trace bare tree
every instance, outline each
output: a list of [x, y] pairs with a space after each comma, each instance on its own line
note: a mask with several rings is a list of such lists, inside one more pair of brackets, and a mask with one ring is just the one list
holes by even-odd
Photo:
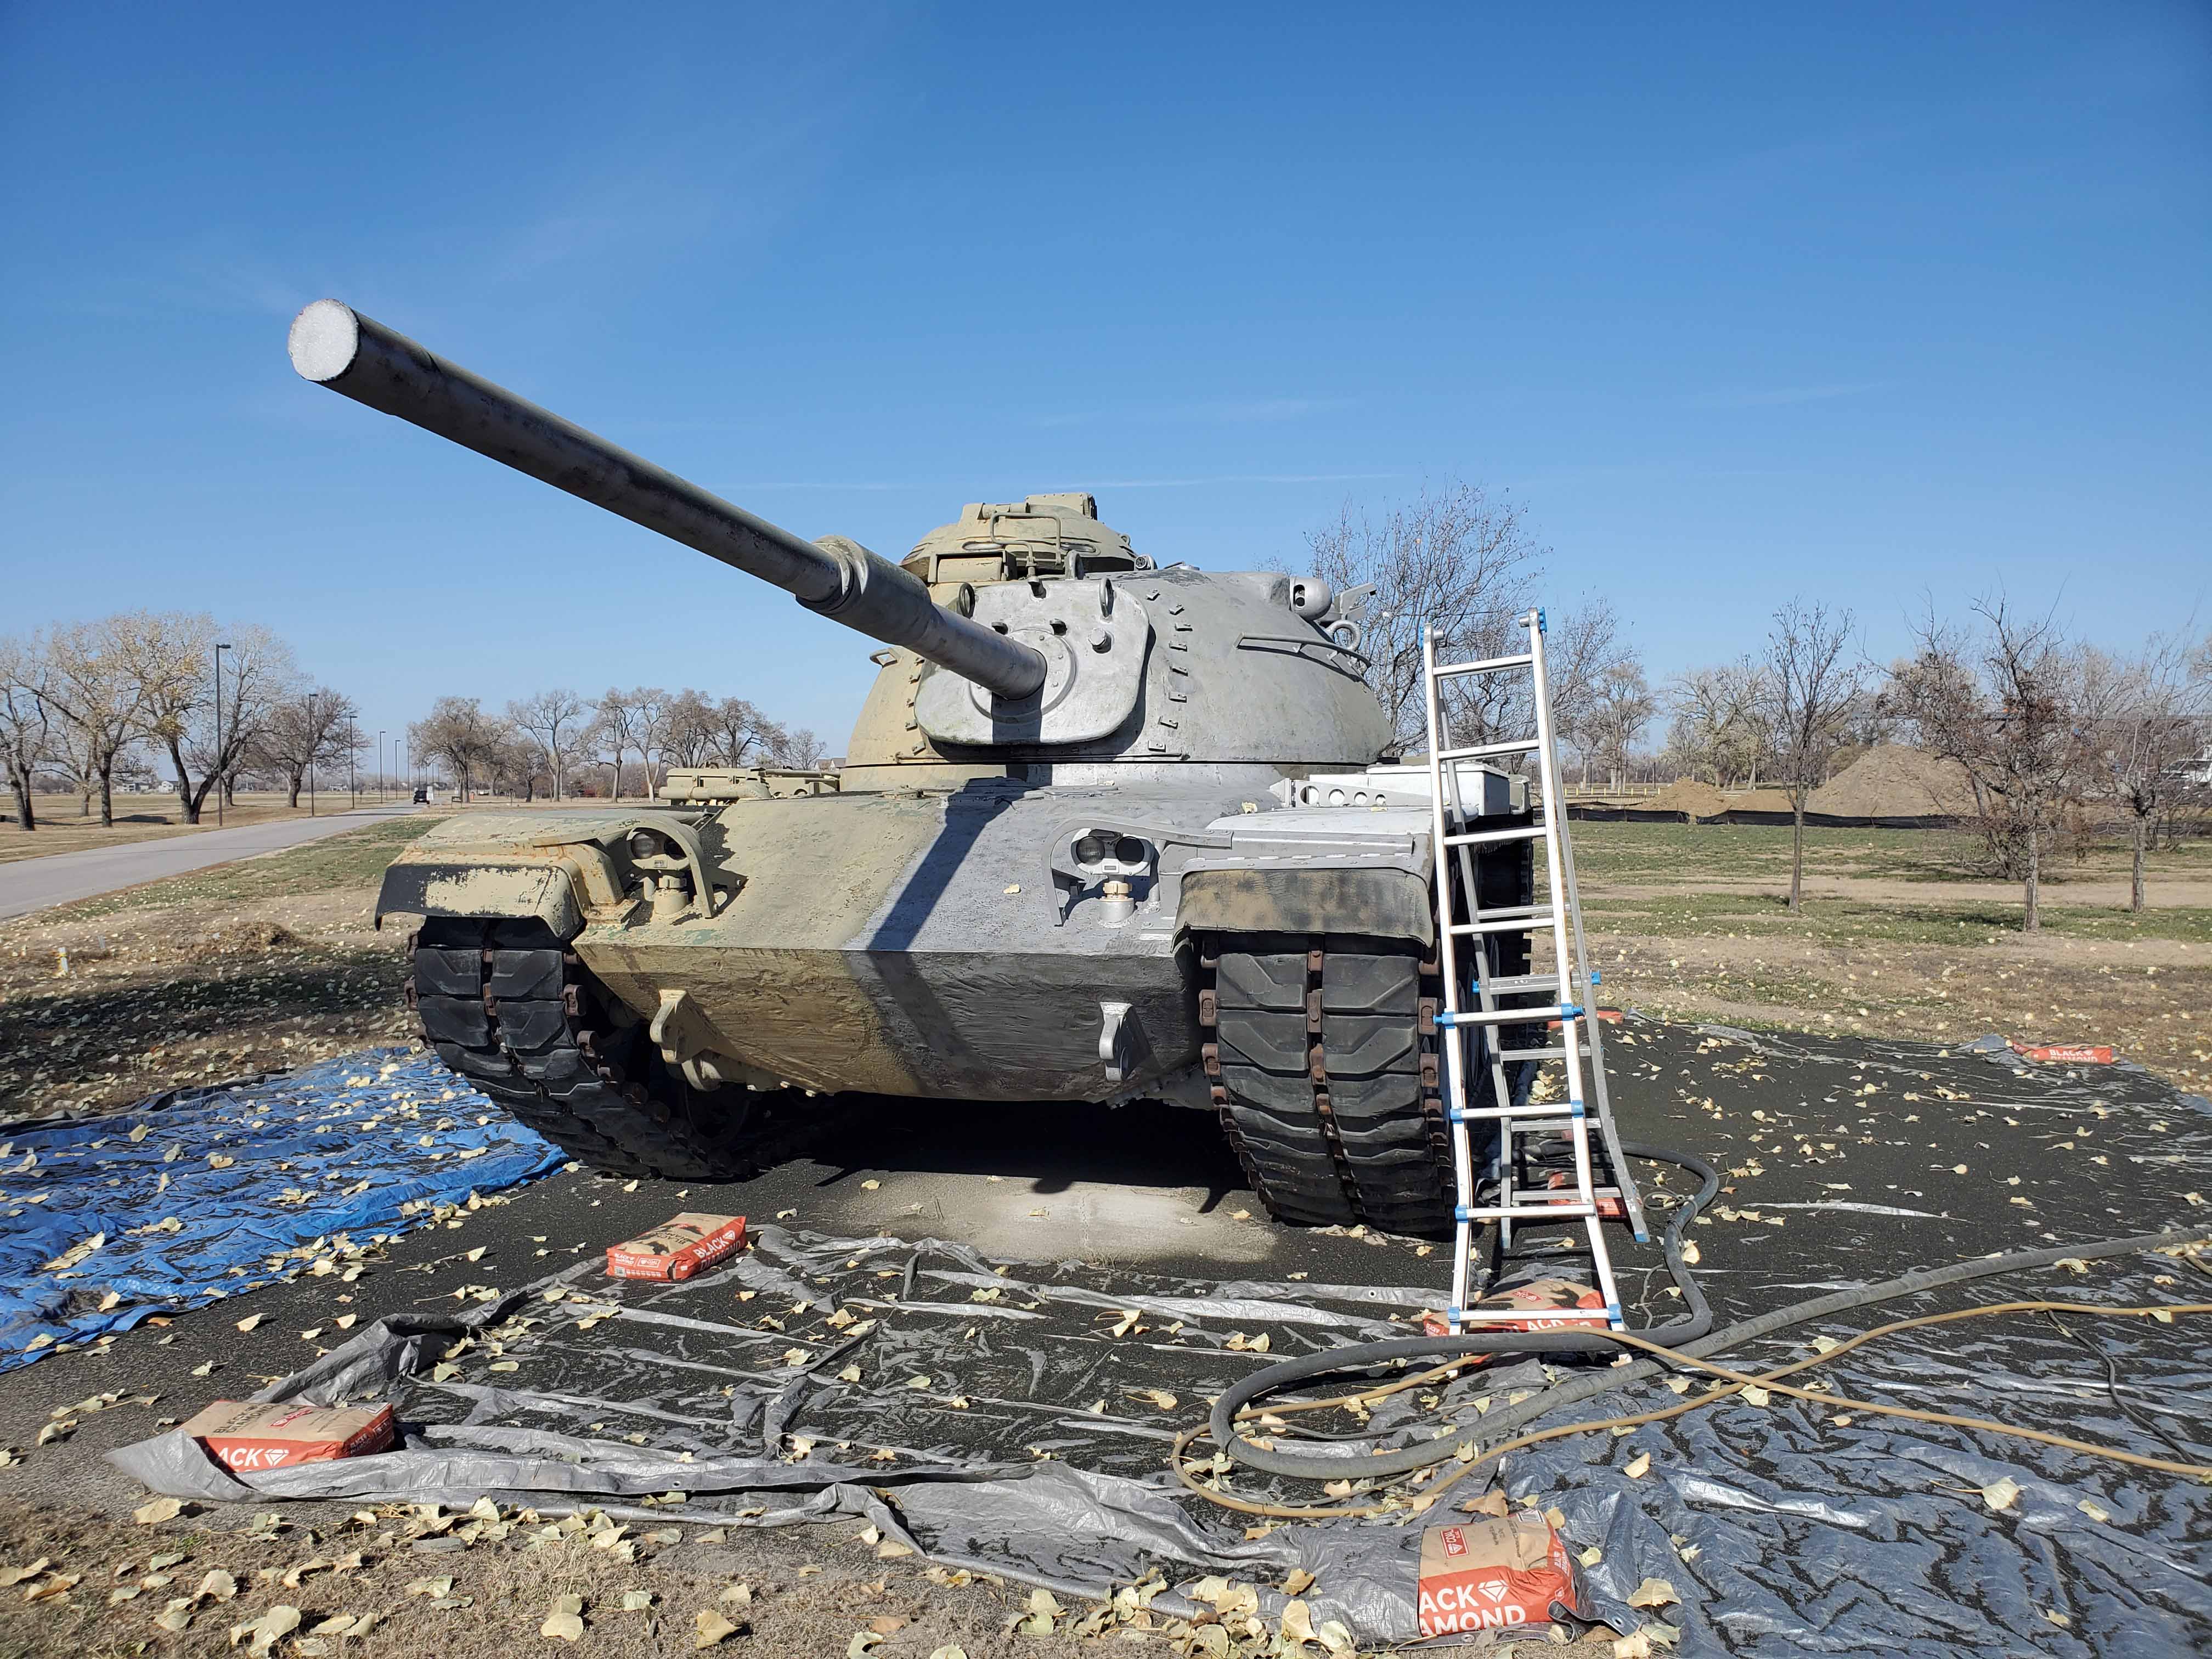
[[1765, 667], [1746, 657], [1735, 663], [1686, 671], [1668, 684], [1667, 698], [1673, 713], [1668, 744], [1692, 770], [1700, 767], [1711, 772], [1715, 787], [1723, 788], [1747, 778], [1755, 787], [1760, 763], [1769, 751], [1771, 736]]
[[274, 704], [253, 744], [254, 758], [280, 773], [286, 783], [289, 806], [296, 810], [302, 785], [313, 766], [326, 766], [347, 755], [347, 735], [357, 720], [358, 711], [348, 697], [325, 686], [309, 691], [296, 690]]
[[[264, 627], [246, 623], [220, 629], [205, 616], [173, 615], [163, 619], [167, 628], [164, 673], [150, 690], [149, 731], [167, 749], [183, 817], [188, 823], [199, 823], [208, 794], [220, 786], [230, 799], [236, 774], [252, 762], [272, 712], [281, 701], [299, 690], [299, 677], [290, 647]], [[229, 647], [222, 656], [222, 688], [219, 700], [215, 694], [216, 656], [212, 647], [218, 637]], [[216, 725], [219, 701], [222, 726]]]
[[776, 726], [768, 755], [769, 763], [798, 769], [811, 769], [819, 765], [826, 751], [823, 744], [812, 731], [802, 727], [787, 729]]
[[463, 802], [468, 799], [471, 775], [485, 767], [499, 736], [499, 721], [483, 713], [479, 699], [449, 696], [438, 697], [425, 720], [410, 724], [407, 735], [411, 755], [442, 760], [452, 767]]
[[1619, 618], [1609, 599], [1596, 595], [1572, 611], [1562, 613], [1546, 630], [1545, 653], [1553, 731], [1580, 758], [1583, 783], [1587, 783], [1592, 757], [1592, 723], [1608, 672], [1635, 654], [1622, 639]]
[[1605, 672], [1588, 719], [1587, 756], [1593, 754], [1607, 769], [1610, 784], [1618, 788], [1629, 769], [1631, 751], [1656, 712], [1656, 703], [1649, 689], [1641, 664], [1632, 654], [1615, 660]]
[[[1419, 630], [1432, 627], [1440, 652], [1455, 659], [1511, 654], [1516, 619], [1534, 607], [1533, 587], [1544, 553], [1529, 535], [1522, 507], [1464, 483], [1449, 483], [1389, 510], [1378, 523], [1346, 505], [1335, 522], [1308, 538], [1316, 573], [1341, 591], [1372, 584], [1376, 591], [1362, 617], [1370, 682], [1380, 698], [1397, 744], [1410, 748], [1426, 742]], [[1526, 732], [1525, 684], [1509, 675], [1461, 676], [1447, 682], [1446, 712], [1457, 741], [1471, 744]]]
[[2083, 712], [2085, 682], [2083, 655], [2069, 647], [2051, 617], [2023, 623], [2002, 598], [1976, 602], [1977, 623], [1972, 632], [1939, 621], [1931, 607], [1916, 629], [1918, 647], [1912, 658], [1893, 668], [1884, 696], [1888, 706], [1912, 725], [1924, 749], [1961, 763], [1973, 781], [1986, 836], [2024, 886], [2023, 932], [2039, 932], [2042, 856], [2056, 838], [2068, 800], [2084, 782], [2092, 749]]
[[2088, 785], [2093, 793], [2124, 808], [2129, 816], [2131, 841], [2130, 911], [2141, 913], [2145, 902], [2145, 857], [2153, 825], [2184, 795], [2192, 792], [2189, 763], [2203, 753], [2212, 723], [2212, 689], [2184, 636], [2154, 636], [2137, 656], [2118, 660], [2097, 651], [2083, 653], [2083, 689], [2091, 752]]
[[52, 672], [46, 699], [76, 732], [73, 750], [80, 785], [87, 796], [97, 793], [102, 826], [113, 825], [113, 775], [119, 756], [147, 735], [148, 682], [145, 645], [154, 621], [146, 612], [124, 613], [58, 629], [52, 637]]
[[4, 769], [13, 797], [18, 829], [27, 833], [37, 829], [32, 784], [40, 764], [50, 757], [53, 714], [46, 693], [53, 671], [46, 639], [35, 633], [27, 638], [0, 639], [0, 769]]
[[744, 699], [732, 696], [721, 699], [713, 708], [716, 750], [721, 764], [734, 767], [744, 766], [748, 756], [772, 735], [779, 740], [783, 737], [782, 729], [766, 719], [754, 704]]
[[612, 768], [612, 798], [619, 799], [622, 795], [623, 763], [628, 753], [635, 749], [642, 757], [647, 740], [647, 724], [635, 702], [639, 693], [626, 693], [611, 686], [598, 702], [590, 734], [592, 745], [602, 762]]
[[662, 753], [669, 720], [671, 699], [666, 690], [657, 687], [638, 687], [629, 693], [628, 702], [635, 724], [638, 744], [645, 770], [647, 798], [658, 799], [658, 778], [654, 757]]
[[661, 737], [664, 763], [692, 768], [715, 764], [720, 745], [720, 730], [714, 708], [701, 692], [686, 687], [670, 698], [665, 708]]
[[552, 780], [555, 799], [560, 799], [563, 793], [568, 752], [580, 740], [592, 706], [574, 690], [557, 687], [507, 704], [507, 717], [539, 747]]
[[1790, 796], [1793, 823], [1793, 860], [1788, 908], [1795, 914], [1802, 908], [1805, 802], [1808, 794], [1825, 781], [1831, 760], [1847, 736], [1851, 714], [1863, 700], [1863, 668], [1850, 649], [1855, 621], [1850, 611], [1832, 611], [1820, 603], [1792, 599], [1776, 611], [1769, 636], [1765, 690], [1770, 701], [1775, 755]]
[[536, 799], [538, 777], [543, 773], [544, 748], [535, 737], [510, 720], [495, 720], [483, 763], [494, 792], [521, 796], [526, 802]]

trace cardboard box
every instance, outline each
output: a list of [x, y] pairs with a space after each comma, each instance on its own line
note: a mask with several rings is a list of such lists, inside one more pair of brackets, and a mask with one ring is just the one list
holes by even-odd
[[1589, 1617], [1577, 1563], [1553, 1528], [1540, 1514], [1524, 1510], [1504, 1519], [1473, 1518], [1464, 1522], [1430, 1528], [1424, 1531], [1418, 1589], [1419, 1633], [1423, 1639], [1449, 1633], [1549, 1625], [1554, 1604], [1577, 1620]]
[[198, 1439], [210, 1453], [234, 1470], [253, 1471], [364, 1455], [388, 1449], [395, 1440], [395, 1423], [390, 1406], [356, 1408], [321, 1407], [292, 1402], [243, 1402], [218, 1400], [183, 1424], [183, 1431]]
[[645, 1234], [608, 1248], [606, 1272], [612, 1276], [650, 1280], [682, 1281], [742, 1249], [745, 1237], [745, 1218], [698, 1212], [684, 1212]]
[[2014, 1052], [2031, 1060], [2047, 1063], [2077, 1064], [2112, 1064], [2115, 1057], [2113, 1048], [2106, 1045], [2067, 1044], [2026, 1045], [2014, 1042], [2009, 1045]]
[[[1484, 1297], [1472, 1307], [1483, 1311], [1527, 1310], [1529, 1317], [1508, 1321], [1486, 1320], [1468, 1324], [1467, 1332], [1479, 1334], [1580, 1328], [1605, 1323], [1605, 1304], [1600, 1292], [1587, 1285], [1558, 1278], [1540, 1279]], [[1442, 1336], [1449, 1333], [1449, 1323], [1440, 1313], [1431, 1313], [1424, 1316], [1424, 1328], [1427, 1334]]]

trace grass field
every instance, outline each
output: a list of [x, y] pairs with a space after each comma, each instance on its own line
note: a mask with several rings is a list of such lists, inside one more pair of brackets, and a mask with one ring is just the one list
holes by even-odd
[[1606, 1000], [1690, 1018], [1947, 1041], [1994, 1032], [2022, 1041], [2107, 1043], [2193, 1090], [2212, 1085], [2212, 842], [2195, 842], [2152, 855], [2145, 911], [2128, 912], [2128, 848], [2113, 842], [2054, 860], [2044, 888], [2042, 933], [2023, 936], [2020, 887], [1990, 878], [1972, 836], [1926, 830], [1807, 830], [1805, 906], [1794, 915], [1786, 908], [1792, 833], [1786, 828], [1578, 823], [1572, 829], [1588, 934], [1605, 974]]
[[[96, 801], [92, 816], [81, 816], [76, 797], [43, 794], [33, 799], [38, 827], [27, 834], [16, 827], [11, 813], [0, 820], [0, 862], [195, 834], [208, 830], [309, 816], [306, 795], [297, 811], [289, 808], [282, 793], [248, 793], [223, 811], [224, 824], [218, 826], [213, 799], [207, 803], [202, 824], [186, 824], [174, 793], [117, 795], [113, 803], [116, 823], [104, 828], [98, 820]], [[335, 793], [324, 790], [318, 797], [319, 810], [325, 816], [345, 809], [351, 802], [343, 788]], [[365, 805], [374, 797], [360, 797]]]

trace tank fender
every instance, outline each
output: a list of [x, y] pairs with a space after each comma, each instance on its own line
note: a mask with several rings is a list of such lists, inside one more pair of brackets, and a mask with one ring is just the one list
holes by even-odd
[[1435, 942], [1436, 918], [1431, 888], [1432, 863], [1426, 813], [1401, 807], [1351, 813], [1332, 809], [1289, 809], [1220, 820], [1209, 828], [1228, 833], [1232, 845], [1225, 851], [1202, 850], [1182, 868], [1177, 927], [1196, 932], [1352, 934], [1410, 939], [1426, 948]]
[[570, 872], [553, 862], [503, 863], [462, 858], [396, 863], [386, 869], [375, 906], [374, 923], [379, 928], [386, 913], [396, 912], [437, 916], [542, 920], [563, 943], [583, 931], [585, 918]]
[[716, 870], [697, 827], [697, 814], [662, 813], [575, 813], [531, 817], [518, 815], [452, 819], [415, 842], [387, 867], [374, 909], [376, 927], [388, 911], [465, 917], [538, 918], [564, 941], [578, 935], [587, 923], [617, 920], [635, 903], [623, 873], [629, 836], [644, 828], [678, 848], [672, 860], [690, 876], [695, 908], [709, 916], [726, 903], [742, 879]]

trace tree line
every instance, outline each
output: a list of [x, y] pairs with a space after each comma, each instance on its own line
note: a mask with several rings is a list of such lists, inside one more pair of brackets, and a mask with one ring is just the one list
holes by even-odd
[[232, 804], [239, 787], [277, 783], [295, 806], [311, 767], [343, 762], [365, 747], [352, 700], [301, 672], [291, 646], [267, 629], [252, 623], [221, 627], [206, 613], [140, 610], [0, 639], [0, 768], [5, 770], [19, 829], [35, 830], [37, 794], [65, 791], [77, 794], [82, 816], [96, 803], [101, 824], [112, 825], [116, 787], [140, 790], [159, 787], [158, 767], [165, 761], [185, 822], [197, 823], [211, 791]]
[[[1778, 608], [1762, 645], [1729, 661], [1687, 670], [1654, 690], [1609, 601], [1596, 597], [1547, 619], [1547, 654], [1554, 730], [1568, 766], [1612, 779], [1707, 777], [1718, 787], [1764, 781], [1789, 794], [1796, 830], [1790, 907], [1802, 903], [1805, 801], [1843, 757], [1881, 742], [1904, 742], [1956, 767], [1975, 801], [1972, 817], [1996, 869], [2023, 884], [2026, 929], [2039, 928], [2041, 872], [2064, 831], [2089, 811], [2125, 823], [2132, 844], [2131, 908], [2142, 908], [2144, 854], [2160, 840], [2203, 827], [2212, 803], [2212, 639], [2188, 623], [2119, 653], [2069, 637], [2055, 613], [2026, 614], [1999, 593], [1949, 617], [1929, 606], [1913, 623], [1911, 649], [1887, 664], [1869, 659], [1852, 611], [1799, 598]], [[1504, 657], [1526, 649], [1520, 619], [1534, 608], [1545, 557], [1518, 503], [1455, 482], [1373, 516], [1350, 507], [1309, 539], [1316, 570], [1341, 590], [1371, 585], [1360, 647], [1401, 746], [1412, 754], [1427, 746], [1419, 629], [1431, 628], [1440, 660]], [[1443, 681], [1439, 702], [1456, 744], [1517, 738], [1534, 729], [1526, 676], [1488, 674]], [[1642, 739], [1664, 714], [1664, 747], [1647, 751]]]
[[671, 766], [769, 766], [807, 769], [820, 765], [824, 746], [811, 731], [774, 721], [748, 700], [731, 696], [715, 699], [699, 690], [611, 687], [596, 701], [562, 687], [508, 702], [503, 712], [486, 710], [480, 699], [452, 696], [438, 697], [428, 716], [407, 728], [412, 753], [440, 764], [465, 799], [479, 785], [495, 793], [562, 799], [577, 793], [619, 798], [627, 792], [654, 796]]

